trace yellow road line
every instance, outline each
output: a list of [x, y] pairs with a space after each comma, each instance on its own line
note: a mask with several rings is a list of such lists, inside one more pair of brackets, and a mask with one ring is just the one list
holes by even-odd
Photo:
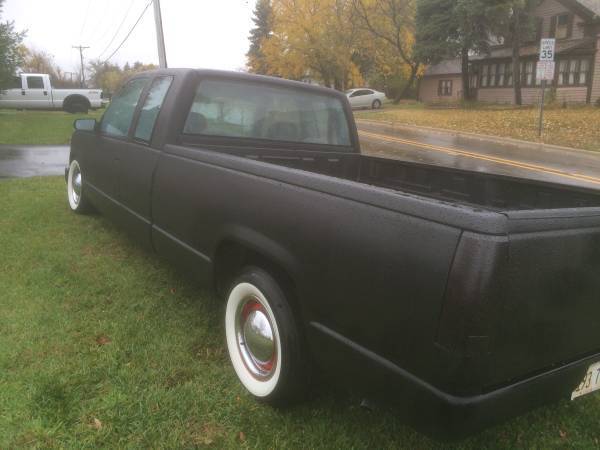
[[455, 156], [458, 155], [467, 157], [496, 163], [533, 171], [541, 172], [546, 174], [557, 175], [563, 177], [591, 183], [600, 184], [600, 178], [579, 174], [575, 174], [539, 165], [521, 162], [513, 160], [484, 155], [477, 153], [459, 149], [434, 145], [419, 142], [386, 135], [359, 130], [359, 134], [369, 137], [377, 139], [405, 144], [428, 150], [431, 150], [448, 154]]

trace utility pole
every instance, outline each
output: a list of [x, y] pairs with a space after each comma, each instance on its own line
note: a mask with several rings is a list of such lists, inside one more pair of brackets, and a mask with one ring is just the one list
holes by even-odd
[[71, 46], [74, 48], [79, 50], [80, 54], [81, 69], [80, 86], [83, 88], [85, 85], [85, 77], [84, 66], [83, 51], [84, 49], [88, 49], [91, 47], [87, 46], [83, 46], [79, 45], [80, 46]]
[[159, 68], [167, 68], [166, 52], [164, 38], [162, 22], [161, 10], [160, 5], [160, 0], [153, 0], [154, 11], [154, 15], [156, 28], [157, 41], [159, 61]]

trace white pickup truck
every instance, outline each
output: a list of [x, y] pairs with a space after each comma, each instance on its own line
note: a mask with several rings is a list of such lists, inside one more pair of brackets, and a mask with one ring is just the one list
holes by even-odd
[[95, 109], [103, 106], [102, 90], [96, 89], [52, 89], [49, 74], [24, 73], [13, 78], [13, 83], [10, 88], [0, 92], [0, 108], [21, 109], [61, 109], [70, 113], [87, 113], [89, 109]]

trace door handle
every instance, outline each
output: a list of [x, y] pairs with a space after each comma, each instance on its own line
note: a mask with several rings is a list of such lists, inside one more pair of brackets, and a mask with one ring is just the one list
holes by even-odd
[[22, 90], [21, 94], [24, 96], [25, 94], [26, 96], [26, 94], [25, 90]]
[[47, 96], [48, 94], [48, 92], [47, 91], [43, 91], [44, 96]]

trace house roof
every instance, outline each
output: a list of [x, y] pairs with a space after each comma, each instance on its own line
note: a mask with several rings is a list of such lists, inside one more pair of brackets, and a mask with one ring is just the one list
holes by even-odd
[[426, 68], [424, 75], [425, 76], [445, 75], [452, 74], [461, 74], [462, 71], [461, 66], [461, 59], [447, 59], [449, 60], [444, 60], [437, 64], [431, 65]]
[[[555, 53], [558, 55], [575, 50], [584, 49], [594, 50], [596, 41], [592, 36], [587, 38], [556, 41]], [[494, 58], [510, 58], [512, 55], [512, 47], [499, 47], [501, 48], [492, 49], [489, 55], [484, 54], [471, 56], [470, 60], [480, 60]], [[521, 47], [520, 54], [523, 57], [539, 55], [539, 46], [537, 43], [532, 45]]]
[[[428, 66], [423, 76], [450, 75], [461, 74], [461, 59], [449, 59], [444, 60], [437, 64]], [[594, 37], [588, 37], [590, 38], [576, 39], [556, 42], [556, 49], [555, 54], [560, 55], [575, 50], [594, 50], [596, 42]], [[477, 61], [491, 59], [512, 58], [512, 47], [501, 47], [492, 50], [490, 55], [474, 55], [470, 56], [470, 61]], [[535, 44], [520, 48], [520, 57], [537, 56], [539, 52], [539, 46]]]
[[581, 4], [583, 6], [593, 13], [598, 16], [600, 16], [600, 0], [577, 0], [577, 3]]

